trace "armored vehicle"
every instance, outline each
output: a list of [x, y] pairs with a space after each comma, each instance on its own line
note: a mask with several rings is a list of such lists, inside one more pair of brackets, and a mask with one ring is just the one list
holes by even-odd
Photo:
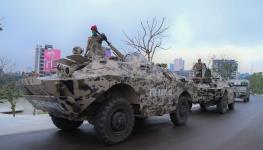
[[229, 85], [233, 88], [234, 92], [235, 98], [239, 98], [243, 99], [244, 102], [249, 102], [250, 98], [249, 99], [250, 95], [249, 86], [249, 81], [247, 80], [230, 80], [229, 83]]
[[215, 105], [219, 113], [223, 114], [228, 110], [226, 109], [233, 110], [234, 108], [234, 103], [235, 105], [234, 98], [234, 94], [233, 89], [229, 86], [228, 82], [223, 79], [220, 75], [216, 73], [212, 73], [210, 69], [206, 68], [206, 65], [203, 65], [202, 70], [201, 69], [198, 73], [197, 72], [198, 76], [195, 76], [196, 73], [194, 69], [194, 77], [191, 79], [193, 80], [195, 84], [193, 100], [193, 104], [199, 104], [202, 110], [206, 110], [208, 106], [213, 106]]
[[77, 48], [74, 49], [74, 54], [58, 60], [58, 71], [56, 75], [48, 77], [34, 78], [25, 78], [21, 80], [22, 86], [24, 90], [26, 99], [36, 108], [48, 112], [55, 126], [63, 130], [71, 130], [77, 128], [86, 120], [93, 125], [99, 139], [106, 144], [115, 144], [126, 140], [133, 130], [135, 119], [138, 117], [160, 116], [166, 114], [170, 114], [170, 118], [174, 125], [183, 125], [187, 122], [189, 110], [189, 105], [192, 101], [191, 92], [193, 87], [191, 83], [180, 79], [174, 74], [159, 65], [148, 62], [145, 57], [137, 53], [129, 54], [124, 56], [119, 52], [110, 44], [109, 45], [118, 57], [95, 57], [89, 58], [77, 53]]

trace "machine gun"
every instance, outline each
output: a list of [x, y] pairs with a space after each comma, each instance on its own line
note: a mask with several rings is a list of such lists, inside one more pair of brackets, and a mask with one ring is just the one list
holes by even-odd
[[114, 47], [107, 39], [107, 37], [103, 34], [102, 34], [98, 31], [96, 29], [97, 34], [104, 40], [113, 51], [113, 52], [116, 56], [122, 60], [123, 60], [124, 56], [121, 52]]
[[[114, 54], [121, 60], [125, 59], [124, 58], [124, 55], [118, 50], [108, 41], [106, 36], [104, 35], [106, 34], [101, 33], [98, 31], [96, 26], [92, 26], [91, 29], [92, 30], [96, 32], [108, 45], [113, 51]], [[85, 56], [86, 56], [88, 51], [87, 49], [84, 55]]]

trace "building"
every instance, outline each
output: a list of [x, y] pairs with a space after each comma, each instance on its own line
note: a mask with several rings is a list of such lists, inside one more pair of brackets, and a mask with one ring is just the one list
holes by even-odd
[[213, 59], [212, 66], [212, 70], [215, 72], [219, 73], [223, 78], [228, 79], [237, 79], [238, 75], [238, 65], [237, 61], [230, 59], [232, 60], [222, 59], [215, 59], [214, 61]]
[[177, 58], [175, 59], [174, 60], [174, 71], [180, 71], [184, 70], [184, 60], [181, 58]]
[[176, 74], [184, 77], [188, 79], [194, 78], [193, 77], [193, 71], [191, 70], [181, 70], [179, 71], [175, 71]]
[[44, 53], [45, 49], [46, 48], [42, 47], [42, 45], [36, 45], [35, 54], [35, 64], [34, 71], [40, 75], [41, 76], [43, 76], [44, 72]]
[[250, 78], [251, 74], [247, 73], [239, 73], [238, 79], [247, 79], [248, 80]]
[[169, 70], [173, 72], [174, 70], [174, 64], [169, 64]]
[[62, 52], [58, 49], [54, 49], [52, 45], [45, 45], [44, 47], [40, 45], [38, 45], [36, 46], [35, 63], [35, 72], [42, 76], [53, 74], [56, 72], [56, 65], [57, 65], [55, 61], [56, 60], [60, 59], [60, 52]]

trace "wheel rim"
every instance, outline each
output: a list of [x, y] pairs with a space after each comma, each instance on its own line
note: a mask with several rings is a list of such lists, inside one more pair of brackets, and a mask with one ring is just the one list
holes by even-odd
[[113, 132], [120, 132], [126, 129], [127, 127], [127, 121], [128, 119], [126, 113], [122, 112], [124, 111], [119, 110], [117, 111], [116, 111], [112, 114], [111, 123], [111, 127]]

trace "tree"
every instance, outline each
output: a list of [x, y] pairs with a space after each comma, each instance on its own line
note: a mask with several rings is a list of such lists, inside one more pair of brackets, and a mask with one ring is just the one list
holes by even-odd
[[11, 108], [13, 116], [15, 117], [15, 111], [16, 103], [16, 99], [22, 96], [21, 92], [20, 91], [16, 86], [16, 85], [15, 81], [13, 81], [9, 83], [4, 85], [0, 90], [0, 101], [1, 99], [3, 103], [3, 100], [7, 100], [11, 105]]
[[164, 25], [165, 19], [163, 17], [160, 23], [155, 19], [157, 18], [153, 18], [151, 22], [147, 21], [146, 23], [141, 22], [140, 24], [140, 28], [137, 32], [137, 36], [136, 36], [133, 38], [129, 37], [126, 33], [125, 35], [127, 40], [125, 41], [127, 45], [133, 48], [134, 48], [139, 52], [145, 56], [147, 56], [148, 61], [152, 62], [155, 52], [158, 49], [166, 49], [162, 47], [162, 42], [164, 37], [166, 36], [164, 34], [167, 30], [169, 28]]
[[253, 76], [252, 74], [249, 80], [250, 82], [250, 87], [253, 94], [263, 94], [263, 73], [261, 72], [257, 73], [254, 73]]
[[[11, 71], [13, 66], [10, 60], [6, 57], [0, 56], [0, 103], [7, 101], [10, 103], [13, 115], [14, 116], [15, 116], [15, 112], [16, 100], [17, 98], [22, 96], [22, 94], [16, 85], [16, 77], [13, 73], [12, 75], [9, 71]], [[8, 71], [9, 73], [7, 73]]]

